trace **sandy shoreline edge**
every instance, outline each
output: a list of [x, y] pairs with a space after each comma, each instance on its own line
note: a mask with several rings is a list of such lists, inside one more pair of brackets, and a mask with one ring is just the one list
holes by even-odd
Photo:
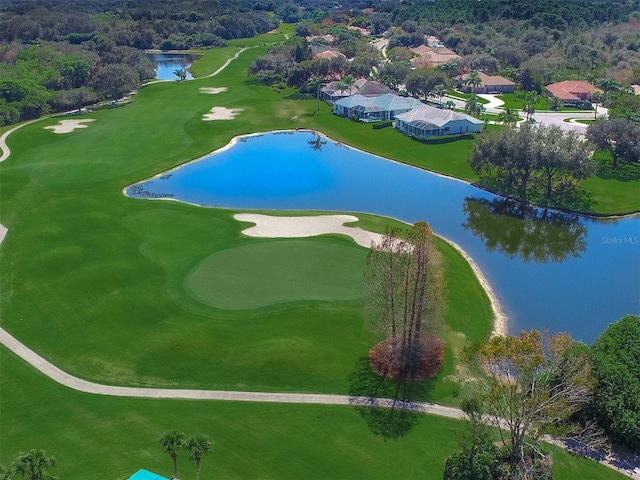
[[[248, 236], [264, 238], [297, 238], [314, 236], [324, 234], [342, 234], [350, 237], [360, 245], [369, 248], [371, 244], [380, 242], [383, 235], [356, 227], [350, 227], [343, 224], [357, 221], [358, 217], [347, 214], [307, 216], [276, 216], [252, 213], [240, 213], [233, 216], [238, 221], [254, 223], [254, 226], [243, 229], [242, 233]], [[469, 265], [489, 299], [493, 315], [491, 336], [507, 336], [507, 318], [503, 311], [499, 301], [487, 279], [479, 267], [466, 251], [458, 244], [443, 237], [437, 236], [457, 250]]]

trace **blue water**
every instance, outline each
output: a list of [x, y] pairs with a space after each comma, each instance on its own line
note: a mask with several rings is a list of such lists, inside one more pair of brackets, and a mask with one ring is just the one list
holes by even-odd
[[187, 70], [187, 79], [191, 79], [194, 77], [188, 72], [188, 68], [192, 65], [192, 56], [188, 54], [149, 53], [147, 53], [156, 66], [156, 78], [162, 80], [177, 80], [178, 78], [174, 73], [175, 70], [182, 69]]
[[169, 197], [195, 204], [237, 209], [257, 209], [318, 210], [371, 213], [396, 218], [407, 222], [428, 221], [436, 233], [457, 243], [471, 255], [490, 282], [509, 320], [508, 328], [511, 333], [533, 328], [568, 332], [575, 338], [590, 343], [612, 322], [629, 313], [640, 314], [640, 216], [611, 220], [598, 220], [533, 209], [523, 212], [499, 198], [465, 183], [360, 152], [331, 141], [313, 146], [314, 134], [307, 132], [278, 132], [240, 139], [235, 146], [129, 188], [127, 193], [141, 197]]

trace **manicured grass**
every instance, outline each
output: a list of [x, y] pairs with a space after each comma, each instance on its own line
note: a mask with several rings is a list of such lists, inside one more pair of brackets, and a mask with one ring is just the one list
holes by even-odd
[[594, 202], [593, 212], [605, 214], [612, 211], [627, 212], [627, 213], [640, 211], [640, 199], [638, 193], [640, 189], [640, 163], [632, 163], [621, 161], [616, 169], [612, 169], [612, 157], [609, 151], [600, 151], [596, 153], [596, 158], [600, 165], [596, 175], [584, 181], [580, 184], [589, 194], [589, 199]]
[[[513, 108], [517, 111], [521, 111], [525, 105], [526, 101], [524, 93], [520, 93], [514, 94], [508, 94], [496, 95], [496, 97], [505, 103], [500, 108], [506, 109], [507, 108]], [[547, 110], [549, 109], [547, 98], [541, 95], [537, 103], [536, 101], [535, 107], [536, 111]]]
[[[23, 128], [8, 139], [14, 154], [1, 166], [3, 222], [10, 232], [1, 249], [3, 326], [67, 372], [99, 382], [138, 385], [343, 393], [349, 390], [348, 378], [374, 342], [364, 323], [362, 300], [335, 302], [311, 300], [239, 311], [213, 308], [194, 299], [185, 291], [184, 280], [195, 267], [216, 252], [245, 245], [275, 241], [243, 238], [231, 212], [160, 201], [150, 202], [123, 197], [121, 191], [124, 186], [225, 145], [235, 134], [272, 129], [321, 126], [337, 140], [359, 138], [357, 145], [366, 147], [369, 137], [380, 151], [398, 141], [405, 145], [404, 158], [428, 165], [459, 159], [459, 170], [470, 170], [458, 152], [471, 146], [471, 139], [433, 145], [424, 159], [425, 147], [387, 128], [370, 135], [370, 127], [332, 116], [325, 104], [314, 116], [316, 101], [291, 99], [292, 90], [278, 93], [243, 80], [251, 58], [268, 48], [258, 47], [243, 54], [219, 76], [187, 82], [156, 83], [143, 88], [126, 107], [86, 114], [94, 120], [89, 128], [60, 136], [42, 128], [58, 121], [52, 118]], [[203, 122], [201, 116], [216, 105], [245, 108], [237, 121]], [[448, 385], [435, 393], [432, 400], [456, 402]], [[228, 87], [228, 91], [215, 95], [199, 93], [200, 87]], [[486, 312], [486, 297], [476, 298], [478, 312]], [[489, 332], [489, 314], [483, 318], [484, 331]], [[334, 238], [328, 241], [344, 246], [345, 240]], [[470, 272], [467, 281], [476, 282]]]
[[[142, 467], [169, 477], [174, 472], [171, 459], [156, 441], [163, 431], [174, 429], [190, 434], [207, 433], [214, 443], [211, 453], [203, 457], [201, 478], [247, 479], [252, 478], [287, 480], [303, 478], [324, 479], [442, 479], [445, 458], [459, 449], [456, 434], [462, 426], [461, 422], [433, 416], [389, 416], [389, 412], [364, 411], [361, 415], [355, 408], [306, 405], [136, 399], [107, 397], [79, 393], [58, 385], [40, 375], [4, 348], [0, 348], [2, 407], [2, 427], [0, 431], [0, 464], [9, 465], [20, 451], [39, 448], [56, 457], [57, 464], [52, 471], [60, 478], [110, 480], [130, 475]], [[591, 461], [571, 456], [560, 450], [553, 450], [555, 480], [586, 478], [595, 480], [622, 479], [621, 475]], [[177, 458], [182, 479], [195, 479], [195, 463], [182, 450]], [[373, 431], [389, 431], [392, 424], [405, 434], [397, 438], [387, 440]]]
[[290, 240], [286, 241], [254, 243], [221, 251], [204, 259], [187, 277], [185, 282], [187, 291], [200, 301], [217, 308], [230, 309], [251, 309], [281, 303], [297, 301], [339, 301], [360, 299], [364, 295], [363, 286], [367, 249], [350, 245], [345, 240], [345, 245], [334, 243], [322, 243], [315, 241]]
[[[8, 139], [13, 155], [0, 166], [0, 219], [10, 230], [0, 250], [2, 326], [68, 373], [103, 383], [151, 386], [346, 393], [354, 389], [352, 382], [374, 340], [364, 323], [362, 300], [332, 301], [307, 300], [244, 310], [215, 309], [190, 297], [184, 286], [185, 279], [202, 261], [223, 250], [281, 242], [243, 238], [231, 211], [204, 208], [167, 201], [142, 201], [122, 196], [123, 187], [225, 145], [235, 134], [298, 127], [318, 128], [333, 138], [392, 158], [464, 178], [474, 177], [465, 160], [474, 138], [428, 142], [428, 147], [388, 129], [379, 130], [333, 116], [325, 104], [315, 115], [316, 100], [297, 100], [292, 90], [277, 92], [245, 80], [246, 69], [255, 56], [268, 50], [265, 37], [246, 42], [259, 46], [244, 53], [219, 76], [191, 81], [157, 83], [144, 87], [128, 105], [79, 117], [94, 119], [89, 128], [60, 136], [42, 128], [58, 121], [49, 118], [20, 129]], [[28, 374], [30, 370], [2, 349], [0, 458], [7, 463], [18, 451], [40, 446], [59, 458], [61, 478], [112, 478], [144, 467], [170, 473], [170, 459], [160, 451], [155, 439], [163, 431], [175, 427], [190, 433], [210, 433], [220, 444], [218, 475], [228, 478], [297, 478], [325, 470], [328, 478], [393, 477], [395, 472], [407, 467], [407, 477], [427, 473], [441, 479], [443, 457], [456, 448], [448, 419], [424, 420], [404, 438], [413, 440], [406, 448], [373, 436], [365, 423], [351, 408], [340, 408], [114, 399], [78, 394]], [[466, 341], [482, 341], [490, 330], [488, 301], [470, 269], [450, 247], [440, 245], [447, 265], [448, 305], [446, 316], [447, 361], [439, 377], [426, 385], [424, 399], [453, 404], [457, 403], [456, 359]], [[244, 108], [236, 121], [203, 122], [202, 117], [212, 106]], [[356, 250], [346, 239], [331, 236], [307, 241]], [[199, 87], [229, 87], [225, 93], [210, 95], [199, 93]], [[387, 220], [364, 215], [362, 223], [383, 228]], [[234, 53], [215, 52], [220, 62]], [[435, 437], [437, 446], [424, 443]]]
[[[465, 101], [470, 98], [470, 97], [475, 94], [471, 93], [468, 93], [462, 92], [458, 90], [447, 90], [447, 95], [454, 97], [461, 100], [465, 100]], [[491, 103], [487, 99], [480, 97], [478, 97], [478, 103], [482, 104], [486, 104]]]

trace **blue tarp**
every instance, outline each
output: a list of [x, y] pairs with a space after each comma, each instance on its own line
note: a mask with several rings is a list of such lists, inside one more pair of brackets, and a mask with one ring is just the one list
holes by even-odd
[[129, 480], [169, 480], [166, 478], [146, 470], [142, 469], [140, 469], [140, 470], [130, 477], [129, 476]]

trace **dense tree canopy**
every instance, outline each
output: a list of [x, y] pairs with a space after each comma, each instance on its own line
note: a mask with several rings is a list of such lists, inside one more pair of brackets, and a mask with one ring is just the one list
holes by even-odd
[[630, 315], [609, 326], [605, 332], [598, 338], [591, 348], [594, 366], [594, 375], [597, 380], [593, 404], [598, 421], [615, 441], [623, 443], [636, 450], [640, 450], [640, 317]]
[[589, 355], [584, 346], [576, 343], [566, 334], [555, 334], [551, 336], [533, 330], [529, 332], [522, 331], [518, 337], [494, 337], [481, 348], [479, 358], [487, 377], [474, 379], [473, 383], [478, 387], [477, 399], [482, 406], [481, 410], [492, 418], [496, 425], [508, 430], [508, 438], [503, 438], [503, 442], [509, 451], [509, 462], [512, 468], [509, 474], [501, 478], [541, 478], [533, 475], [531, 471], [535, 464], [530, 462], [537, 449], [527, 450], [527, 445], [534, 445], [542, 432], [551, 425], [556, 426], [568, 420], [573, 412], [577, 411], [590, 401], [593, 385]]
[[484, 133], [475, 144], [470, 161], [471, 167], [487, 181], [495, 182], [494, 186], [507, 195], [514, 195], [526, 200], [533, 190], [548, 201], [555, 192], [560, 192], [572, 187], [575, 181], [586, 178], [594, 173], [595, 167], [591, 160], [592, 152], [588, 144], [575, 132], [567, 132], [555, 125], [548, 125], [533, 126], [529, 124], [524, 124], [518, 127], [512, 126]]

